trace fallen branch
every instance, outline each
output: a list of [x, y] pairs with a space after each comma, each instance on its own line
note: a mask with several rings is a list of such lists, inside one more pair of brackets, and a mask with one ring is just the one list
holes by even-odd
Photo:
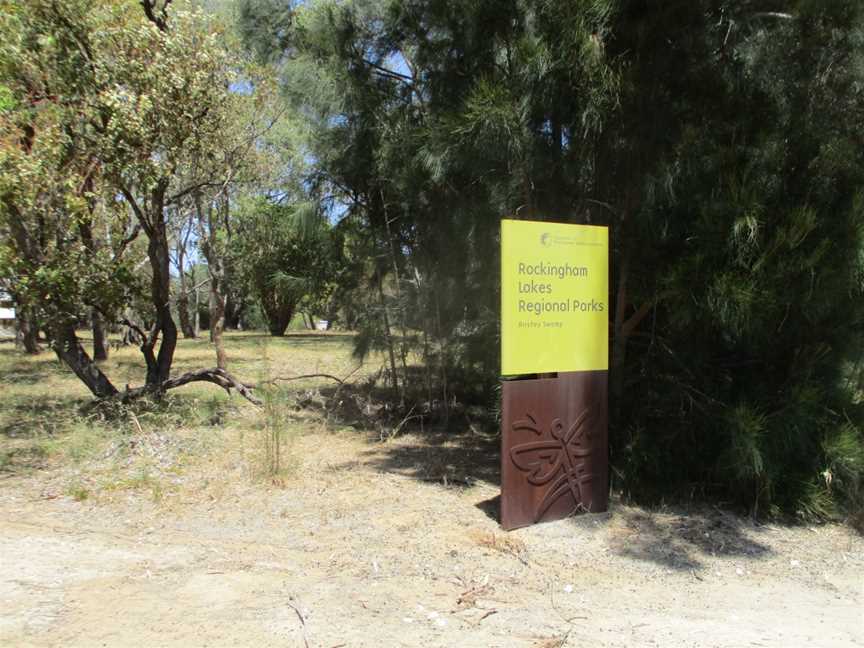
[[219, 368], [213, 369], [201, 369], [188, 372], [180, 376], [166, 380], [157, 387], [151, 386], [145, 386], [127, 390], [119, 395], [124, 402], [128, 402], [149, 394], [166, 391], [194, 382], [209, 382], [223, 388], [230, 396], [232, 388], [247, 400], [259, 407], [263, 404], [261, 400], [255, 397], [250, 386], [243, 384], [224, 370]]
[[120, 323], [136, 333], [139, 337], [142, 343], [147, 341], [148, 337], [146, 333], [138, 326], [126, 317], [120, 318]]
[[200, 381], [211, 382], [225, 389], [230, 394], [233, 387], [239, 394], [251, 402], [257, 405], [264, 404], [252, 394], [251, 389], [236, 379], [224, 370], [220, 368], [207, 369], [188, 372], [176, 378], [167, 380], [161, 384], [164, 390], [175, 388], [193, 382]]
[[358, 366], [343, 378], [339, 378], [333, 375], [324, 373], [317, 373], [294, 376], [279, 376], [257, 383], [243, 383], [246, 387], [254, 389], [266, 385], [271, 385], [281, 381], [285, 382], [313, 378], [324, 378], [332, 380], [340, 384], [340, 389], [350, 377], [360, 369], [362, 365]]
[[344, 384], [344, 380], [330, 374], [318, 373], [311, 374], [306, 374], [295, 376], [278, 376], [268, 380], [262, 381], [258, 383], [246, 383], [246, 387], [256, 388], [265, 385], [270, 385], [280, 381], [292, 381], [313, 378], [325, 378], [336, 381], [340, 384]]
[[[408, 421], [415, 419], [420, 419], [422, 421], [425, 416], [424, 414], [412, 415], [413, 412], [417, 405], [411, 407], [411, 408], [405, 417], [397, 424], [393, 430], [386, 435], [387, 440], [391, 440], [397, 436]], [[383, 428], [380, 435], [382, 443], [385, 439], [385, 437]]]

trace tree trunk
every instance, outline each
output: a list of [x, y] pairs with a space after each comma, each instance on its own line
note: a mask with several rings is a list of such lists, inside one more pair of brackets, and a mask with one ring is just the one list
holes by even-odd
[[[395, 351], [391, 330], [390, 321], [383, 288], [383, 278], [379, 269], [377, 279], [379, 296], [382, 312], [383, 327], [387, 346], [391, 370], [391, 386], [394, 391], [398, 391], [399, 387]], [[404, 403], [404, 393], [401, 396]]]
[[93, 308], [91, 311], [91, 317], [93, 340], [93, 359], [98, 362], [108, 360], [108, 347], [101, 316], [97, 309]]
[[77, 337], [73, 323], [65, 322], [54, 327], [54, 336], [53, 347], [56, 354], [61, 361], [69, 367], [97, 398], [107, 398], [115, 395], [119, 392], [92, 359], [87, 354]]
[[200, 307], [199, 292], [197, 286], [195, 290], [194, 309], [194, 332], [196, 338], [200, 333]]
[[179, 293], [177, 299], [177, 309], [180, 328], [185, 339], [191, 339], [196, 337], [195, 331], [192, 325], [189, 314], [189, 304], [187, 282], [187, 278], [185, 270], [186, 243], [187, 239], [179, 235], [176, 246], [177, 256], [177, 270], [179, 278]]
[[[87, 252], [91, 264], [101, 244], [93, 235], [93, 217], [95, 206], [92, 196], [93, 188], [93, 176], [88, 174], [83, 182], [83, 189], [91, 196], [87, 200], [89, 218], [81, 219], [78, 224], [81, 237]], [[93, 357], [95, 361], [107, 361], [108, 353], [101, 316], [96, 307], [91, 307], [90, 311], [93, 340]]]
[[41, 348], [38, 341], [38, 328], [32, 316], [32, 311], [23, 305], [16, 308], [16, 344], [28, 354], [37, 354], [41, 352]]
[[626, 311], [630, 302], [628, 291], [628, 283], [631, 257], [633, 252], [633, 244], [627, 229], [628, 221], [635, 207], [634, 189], [628, 189], [625, 195], [619, 224], [617, 230], [620, 251], [618, 267], [612, 269], [617, 271], [617, 289], [615, 293], [615, 309], [613, 322], [610, 376], [610, 404], [613, 424], [617, 425], [621, 408], [621, 399], [623, 395], [624, 375], [624, 368], [626, 357], [626, 350], [629, 333], [625, 326]]
[[[170, 311], [170, 259], [167, 234], [163, 211], [164, 196], [155, 195], [165, 191], [161, 187], [154, 191], [153, 210], [151, 217], [152, 225], [148, 233], [148, 256], [152, 270], [151, 297], [156, 313], [156, 321], [153, 328], [153, 333], [142, 348], [147, 364], [146, 385], [161, 391], [161, 384], [169, 378], [177, 341], [177, 329]], [[153, 358], [153, 348], [160, 333], [162, 338], [157, 357]]]
[[193, 339], [197, 336], [189, 314], [189, 300], [186, 292], [185, 281], [181, 280], [180, 293], [177, 299], [177, 303], [178, 317], [181, 330], [185, 339]]
[[405, 317], [405, 305], [402, 300], [401, 291], [401, 279], [397, 254], [397, 247], [396, 242], [390, 227], [390, 220], [383, 192], [381, 192], [382, 207], [384, 215], [384, 219], [394, 275], [394, 284], [398, 311], [401, 336], [400, 347], [400, 357], [403, 371], [401, 399], [404, 406], [405, 392], [408, 382], [407, 355], [407, 348], [406, 344], [407, 336], [407, 327]]
[[[217, 367], [224, 370], [227, 369], [227, 358], [224, 346], [223, 335], [225, 323], [225, 300], [220, 290], [221, 280], [221, 272], [211, 272], [209, 304], [210, 316], [210, 328], [211, 340], [215, 347], [217, 359]], [[208, 267], [212, 269], [214, 265], [212, 261], [208, 261]]]
[[[194, 293], [192, 305], [192, 311], [189, 324], [191, 325], [192, 338], [197, 338], [200, 333], [200, 315], [199, 311], [200, 303], [200, 298], [199, 293], [200, 287], [197, 280], [197, 274], [194, 264], [190, 269], [188, 278], [191, 282], [192, 287], [191, 292]], [[187, 316], [189, 312], [189, 291], [184, 294], [187, 302]]]
[[[428, 308], [423, 310], [425, 314], [422, 321], [423, 341], [423, 361], [424, 377], [427, 395], [428, 406], [431, 410], [433, 401], [432, 386], [431, 348], [429, 341], [429, 334], [432, 329], [429, 312]], [[425, 286], [421, 283], [421, 273], [415, 264], [414, 271], [414, 279], [418, 295], [424, 295], [424, 290]]]
[[444, 338], [439, 295], [438, 291], [434, 291], [437, 336], [439, 341], [439, 360], [441, 375], [442, 400], [444, 407], [444, 422], [445, 428], [449, 423], [450, 412], [448, 370], [447, 368], [448, 362], [447, 353], [448, 343]]
[[228, 200], [223, 195], [220, 207], [221, 214], [217, 213], [211, 204], [205, 213], [201, 195], [196, 193], [195, 198], [199, 224], [199, 231], [202, 238], [202, 251], [208, 264], [209, 290], [209, 335], [216, 351], [217, 367], [223, 370], [227, 368], [227, 357], [224, 346], [223, 335], [225, 323], [225, 297], [224, 293], [225, 273], [223, 260], [218, 248], [218, 234], [220, 227], [219, 219], [220, 215], [227, 223], [228, 213]]
[[287, 328], [290, 323], [294, 313], [294, 304], [270, 303], [270, 300], [262, 300], [262, 309], [267, 320], [268, 328], [271, 335], [278, 337], [284, 336]]
[[[226, 290], [225, 309], [225, 323], [226, 327], [236, 330], [241, 328], [243, 316], [246, 304], [234, 294], [230, 291]], [[226, 279], [229, 285], [231, 276], [226, 270]]]

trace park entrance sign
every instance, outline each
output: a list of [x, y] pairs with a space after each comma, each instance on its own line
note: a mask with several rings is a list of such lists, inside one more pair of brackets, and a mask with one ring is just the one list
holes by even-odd
[[501, 336], [502, 392], [502, 477], [501, 522], [505, 530], [564, 517], [581, 510], [604, 511], [608, 505], [607, 381], [608, 359], [608, 229], [604, 227], [529, 221], [503, 220], [501, 227]]
[[608, 370], [608, 229], [604, 227], [525, 221], [503, 220], [501, 232], [502, 284], [502, 375], [575, 371]]

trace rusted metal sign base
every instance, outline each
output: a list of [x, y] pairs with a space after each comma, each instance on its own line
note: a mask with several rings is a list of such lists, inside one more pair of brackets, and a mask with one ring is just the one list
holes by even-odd
[[502, 447], [501, 526], [508, 530], [540, 522], [560, 519], [581, 511], [599, 512], [608, 509], [608, 408], [606, 371], [558, 373], [558, 377], [502, 381]]

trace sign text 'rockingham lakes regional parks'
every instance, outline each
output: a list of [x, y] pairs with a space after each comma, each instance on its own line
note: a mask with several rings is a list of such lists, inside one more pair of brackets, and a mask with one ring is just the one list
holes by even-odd
[[608, 370], [608, 231], [607, 227], [527, 221], [502, 220], [501, 238], [502, 268], [502, 375], [557, 372]]

